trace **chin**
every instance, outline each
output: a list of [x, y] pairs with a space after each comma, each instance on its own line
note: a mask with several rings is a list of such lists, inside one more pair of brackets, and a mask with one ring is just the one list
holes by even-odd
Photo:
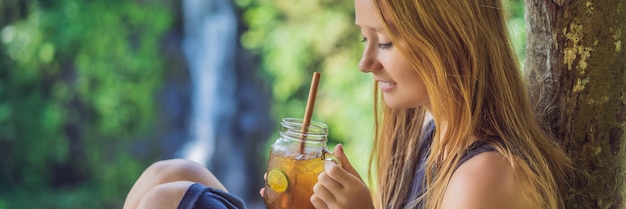
[[397, 102], [395, 102], [385, 101], [386, 106], [391, 109], [398, 110], [400, 110], [412, 108], [416, 108], [418, 106], [413, 105], [405, 104]]
[[387, 98], [383, 97], [384, 102], [387, 107], [391, 109], [398, 110], [408, 109], [413, 108], [417, 108], [424, 105], [421, 104], [423, 104], [422, 102], [418, 102], [411, 100], [406, 99], [404, 98], [400, 99], [396, 99], [388, 97]]

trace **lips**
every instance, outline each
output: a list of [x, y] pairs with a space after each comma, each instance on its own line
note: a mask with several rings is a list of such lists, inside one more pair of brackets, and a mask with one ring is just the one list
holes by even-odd
[[388, 91], [392, 89], [392, 88], [396, 86], [396, 83], [392, 82], [380, 81], [378, 81], [379, 88], [384, 91]]

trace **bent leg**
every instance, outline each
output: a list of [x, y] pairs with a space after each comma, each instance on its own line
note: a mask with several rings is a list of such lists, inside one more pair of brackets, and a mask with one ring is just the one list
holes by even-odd
[[[212, 173], [201, 165], [192, 161], [181, 159], [175, 159], [171, 160], [165, 160], [154, 163], [146, 169], [132, 187], [126, 198], [123, 209], [136, 209], [146, 197], [158, 196], [161, 194], [177, 194], [178, 190], [185, 186], [184, 191], [192, 184], [184, 184], [179, 182], [197, 182], [207, 186], [226, 191], [226, 189]], [[182, 192], [177, 202], [174, 202], [176, 208], [185, 192]], [[172, 182], [178, 182], [174, 184], [166, 184]], [[171, 189], [174, 191], [165, 191]], [[156, 189], [155, 192], [151, 190]]]
[[145, 194], [139, 203], [137, 209], [176, 209], [184, 196], [188, 189], [195, 182], [185, 181], [178, 181], [176, 182], [171, 182], [158, 185]]

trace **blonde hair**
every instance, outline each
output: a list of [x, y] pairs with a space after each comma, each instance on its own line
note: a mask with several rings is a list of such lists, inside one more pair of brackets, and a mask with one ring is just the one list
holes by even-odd
[[413, 208], [419, 200], [424, 200], [426, 208], [439, 208], [448, 183], [460, 159], [471, 145], [478, 140], [488, 140], [498, 136], [502, 142], [487, 141], [509, 161], [524, 196], [539, 208], [563, 208], [559, 184], [566, 182], [567, 174], [571, 166], [570, 160], [549, 135], [543, 131], [529, 101], [525, 85], [509, 40], [500, 0], [372, 0], [391, 39], [423, 80], [430, 99], [431, 113], [438, 128], [447, 127], [444, 131], [437, 131], [432, 142], [429, 155], [426, 159], [425, 194], [415, 200], [408, 199], [407, 194], [410, 190], [419, 156], [418, 150], [426, 111], [422, 107], [396, 110], [378, 104], [381, 100], [378, 95], [375, 102], [376, 114], [376, 135], [370, 158], [370, 172], [376, 170], [374, 201], [377, 208]]

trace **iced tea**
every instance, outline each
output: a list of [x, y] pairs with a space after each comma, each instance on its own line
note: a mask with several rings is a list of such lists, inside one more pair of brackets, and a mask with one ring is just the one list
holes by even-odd
[[318, 176], [323, 170], [323, 161], [320, 156], [298, 157], [285, 157], [276, 155], [276, 153], [271, 153], [268, 168], [268, 175], [266, 181], [264, 198], [265, 204], [269, 209], [315, 209], [310, 202], [310, 198], [313, 193], [313, 187], [317, 182]]

